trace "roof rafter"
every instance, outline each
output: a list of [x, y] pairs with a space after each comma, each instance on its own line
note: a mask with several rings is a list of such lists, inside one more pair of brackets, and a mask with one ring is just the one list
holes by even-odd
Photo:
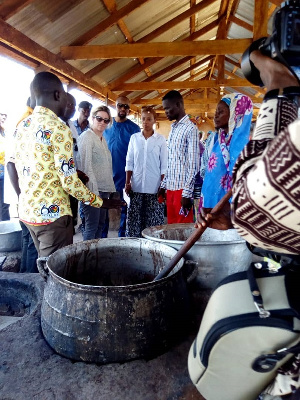
[[[204, 104], [202, 105], [208, 104], [212, 104], [216, 105], [217, 104], [219, 100], [217, 96], [213, 96], [215, 97], [209, 97], [193, 99], [185, 98], [184, 100], [184, 104], [187, 105], [191, 105]], [[131, 104], [139, 105], [143, 104], [144, 105], [153, 105], [153, 106], [162, 104], [162, 98], [160, 97], [155, 97], [157, 98], [149, 99], [144, 99], [143, 101], [139, 102], [138, 102], [134, 100], [131, 101]], [[257, 103], [261, 103], [263, 99], [258, 99], [254, 97], [249, 96], [251, 99]]]
[[125, 90], [137, 91], [142, 90], [150, 90], [165, 89], [169, 90], [174, 89], [189, 89], [208, 88], [224, 86], [236, 87], [241, 86], [252, 87], [256, 86], [251, 84], [245, 79], [237, 78], [235, 79], [220, 79], [219, 81], [211, 80], [182, 81], [154, 82], [144, 82], [128, 83], [124, 83], [123, 88]]
[[206, 55], [211, 54], [220, 55], [230, 54], [234, 51], [235, 54], [241, 53], [252, 43], [252, 39], [222, 39], [218, 40], [204, 40], [195, 42], [193, 41], [186, 41], [183, 47], [181, 42], [165, 42], [125, 44], [85, 46], [61, 46], [61, 52], [62, 58], [69, 60], [76, 60], [80, 59], [89, 60], [103, 58], [127, 58], [150, 57], [184, 56], [191, 55]]
[[[128, 28], [123, 19], [120, 19], [117, 23], [118, 26], [125, 38], [129, 43], [133, 43], [135, 42]], [[106, 7], [110, 13], [116, 12], [117, 8], [116, 5], [115, 0], [102, 0]], [[139, 58], [139, 62], [142, 66], [144, 64], [144, 60], [143, 58]], [[152, 75], [151, 74], [150, 71], [147, 67], [145, 71], [148, 76]]]
[[[205, 8], [217, 0], [205, 0], [176, 17], [172, 19], [158, 28], [154, 30], [140, 39], [135, 42], [137, 43], [145, 43], [149, 42], [185, 20], [190, 17], [201, 11]], [[88, 76], [91, 77], [102, 71], [104, 69], [112, 65], [116, 61], [112, 60], [107, 60], [100, 64], [87, 73]], [[190, 40], [194, 40], [200, 36], [196, 36], [197, 32], [189, 37]], [[199, 33], [202, 35], [203, 33]], [[204, 32], [206, 31], [201, 31]]]
[[17, 12], [21, 11], [24, 8], [34, 1], [35, 0], [5, 0], [7, 1], [2, 1], [0, 5], [0, 18], [4, 20], [4, 21], [8, 19]]
[[[114, 86], [115, 85], [119, 85], [119, 82], [125, 82], [133, 77], [142, 71], [142, 68], [138, 65], [137, 65], [133, 67], [128, 71], [117, 79], [111, 82], [110, 82], [109, 86], [110, 88]], [[208, 32], [212, 29], [217, 25], [218, 21], [216, 20], [209, 24], [195, 33], [199, 35], [200, 36]], [[147, 62], [146, 60], [148, 66], [154, 65], [154, 64], [162, 59], [163, 58], [159, 57], [157, 58], [147, 59]], [[194, 39], [190, 36], [189, 37], [183, 40], [183, 42]]]
[[101, 33], [108, 29], [115, 24], [121, 19], [136, 9], [141, 6], [149, 0], [132, 0], [125, 6], [111, 15], [106, 19], [98, 24], [90, 30], [81, 36], [71, 43], [71, 46], [85, 45], [97, 37]]
[[253, 40], [256, 40], [262, 37], [268, 36], [268, 29], [267, 31], [268, 24], [268, 20], [265, 18], [261, 18], [262, 15], [268, 15], [268, 7], [269, 5], [267, 1], [263, 0], [255, 0], [254, 16], [253, 33]]
[[46, 66], [67, 78], [71, 81], [74, 81], [82, 86], [103, 97], [108, 96], [111, 100], [115, 100], [116, 96], [108, 90], [108, 88], [103, 87], [95, 81], [90, 79], [87, 79], [83, 73], [70, 65], [59, 56], [49, 51], [38, 44], [2, 20], [0, 18], [0, 42], [13, 49], [16, 50]]
[[232, 14], [229, 18], [229, 21], [236, 24], [241, 27], [242, 27], [247, 30], [251, 32], [253, 31], [253, 26], [250, 24], [233, 15]]
[[[154, 80], [150, 78], [155, 78], [159, 77], [159, 76], [169, 72], [173, 69], [182, 64], [189, 61], [192, 58], [190, 57], [186, 57], [186, 58], [181, 60], [162, 70], [158, 73], [149, 78], [146, 79], [142, 82], [146, 82]], [[201, 60], [201, 65], [199, 60], [199, 67], [209, 61], [212, 57], [212, 55]], [[150, 91], [145, 93], [135, 98], [136, 101], [141, 99], [146, 95], [152, 92], [153, 91]], [[171, 79], [174, 79], [174, 76], [172, 76]]]

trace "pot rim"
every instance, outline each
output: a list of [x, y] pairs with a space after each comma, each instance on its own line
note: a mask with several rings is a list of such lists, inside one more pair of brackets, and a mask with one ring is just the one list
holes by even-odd
[[[76, 243], [58, 250], [49, 256], [48, 260], [46, 262], [49, 273], [54, 279], [65, 285], [81, 291], [96, 292], [118, 291], [119, 292], [138, 291], [145, 290], [152, 286], [158, 287], [159, 286], [164, 285], [167, 280], [174, 279], [176, 278], [178, 274], [182, 273], [182, 269], [184, 265], [184, 258], [181, 258], [176, 265], [178, 267], [177, 271], [172, 270], [167, 276], [156, 281], [153, 280], [149, 282], [140, 283], [131, 285], [121, 286], [109, 286], [89, 285], [79, 284], [68, 280], [62, 277], [53, 271], [49, 265], [48, 261], [55, 256], [55, 253], [74, 246]], [[104, 241], [119, 242], [125, 240], [135, 240], [139, 241], [143, 243], [149, 242], [149, 240], [142, 238], [107, 238], [103, 239], [95, 239], [84, 242], [98, 242], [99, 240]], [[169, 252], [174, 252], [174, 256], [177, 252], [175, 249], [165, 244], [163, 246], [167, 248]], [[156, 277], [154, 275], [153, 279]]]
[[[154, 241], [154, 242], [163, 243], [171, 246], [172, 244], [181, 245], [186, 241], [167, 239], [163, 239], [154, 237], [149, 234], [152, 229], [157, 227], [157, 231], [165, 231], [166, 229], [164, 228], [168, 225], [157, 225], [157, 226], [149, 228], [144, 229], [142, 232], [143, 237], [146, 239]], [[192, 246], [214, 246], [225, 245], [240, 244], [244, 244], [245, 240], [241, 238], [242, 239], [238, 239], [229, 241], [198, 241]], [[174, 230], [177, 228], [183, 228], [188, 229], [194, 226], [194, 223], [186, 223], [181, 224], [180, 223], [176, 224], [172, 224], [172, 228], [169, 230]], [[208, 228], [206, 229], [210, 229], [212, 228]]]

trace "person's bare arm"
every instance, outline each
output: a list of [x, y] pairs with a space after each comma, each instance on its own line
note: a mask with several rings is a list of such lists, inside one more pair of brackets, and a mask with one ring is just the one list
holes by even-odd
[[10, 180], [13, 187], [18, 197], [20, 195], [21, 191], [19, 185], [19, 181], [17, 171], [14, 163], [12, 162], [8, 162], [7, 165], [7, 169]]
[[128, 170], [127, 172], [126, 170], [126, 176], [125, 191], [128, 196], [129, 196], [130, 193], [132, 189], [131, 184], [131, 179], [133, 171]]

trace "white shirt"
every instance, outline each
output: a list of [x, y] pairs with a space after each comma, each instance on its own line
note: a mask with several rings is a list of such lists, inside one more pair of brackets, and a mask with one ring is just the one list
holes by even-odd
[[161, 175], [166, 173], [167, 169], [167, 163], [168, 153], [166, 141], [164, 137], [156, 132], [146, 140], [141, 131], [131, 136], [128, 148], [125, 171], [132, 171], [131, 185], [134, 192], [153, 194], [157, 193], [159, 187], [161, 182]]
[[69, 119], [68, 121], [69, 127], [71, 131], [73, 139], [73, 152], [75, 161], [75, 165], [77, 170], [81, 170], [80, 155], [78, 149], [78, 140], [79, 136], [76, 128], [73, 122]]

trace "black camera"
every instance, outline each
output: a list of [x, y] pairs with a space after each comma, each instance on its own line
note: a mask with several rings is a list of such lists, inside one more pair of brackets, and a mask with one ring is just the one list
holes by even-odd
[[273, 21], [273, 31], [271, 36], [261, 38], [253, 42], [247, 50], [243, 54], [241, 62], [241, 67], [244, 75], [249, 82], [255, 85], [264, 86], [261, 80], [259, 71], [250, 60], [250, 55], [252, 51], [260, 49], [261, 53], [287, 66], [296, 77], [300, 80], [300, 5], [299, 0], [293, 0], [282, 3], [281, 8], [275, 13]]

